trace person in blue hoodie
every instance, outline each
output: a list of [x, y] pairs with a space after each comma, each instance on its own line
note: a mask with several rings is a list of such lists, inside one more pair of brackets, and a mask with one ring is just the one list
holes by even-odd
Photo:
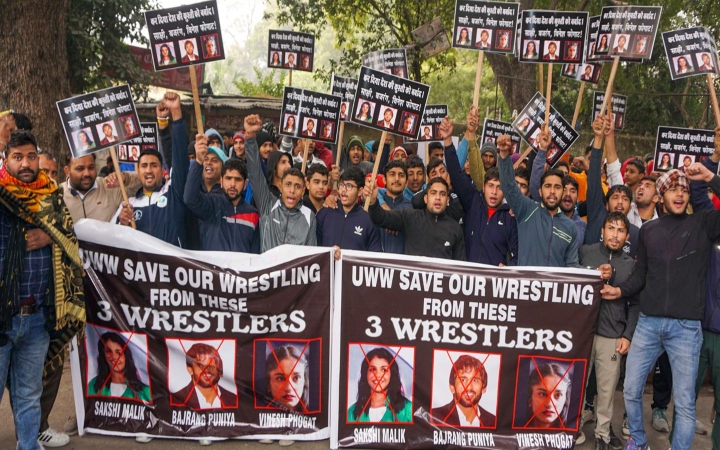
[[177, 93], [168, 91], [157, 111], [167, 111], [172, 117], [172, 167], [169, 182], [163, 177], [162, 158], [156, 149], [145, 149], [140, 154], [138, 162], [138, 175], [142, 185], [134, 197], [129, 199], [129, 203], [123, 202], [110, 222], [129, 226], [134, 219], [138, 230], [171, 244], [181, 247], [185, 246], [185, 218], [187, 211], [183, 198], [189, 167], [187, 155], [188, 139], [186, 124], [182, 114], [180, 98]]
[[[244, 163], [238, 159], [226, 160], [222, 166], [221, 183], [222, 192], [206, 192], [203, 187], [202, 172], [204, 167], [196, 162], [191, 163], [190, 172], [184, 194], [184, 199], [187, 206], [200, 220], [199, 224], [201, 244], [201, 249], [207, 251], [229, 251], [247, 253], [259, 253], [260, 249], [259, 230], [259, 215], [257, 210], [245, 202], [242, 194], [247, 180], [247, 169]], [[211, 147], [206, 151], [218, 154], [222, 152], [219, 147]]]
[[[517, 265], [518, 257], [518, 232], [516, 219], [511, 215], [509, 205], [503, 202], [504, 197], [500, 184], [499, 170], [495, 166], [486, 171], [482, 191], [478, 191], [470, 178], [464, 171], [459, 162], [455, 148], [452, 142], [452, 124], [446, 127], [441, 127], [440, 133], [444, 133], [445, 155], [444, 159], [453, 188], [459, 199], [465, 213], [464, 224], [466, 255], [468, 261], [492, 265]], [[496, 154], [495, 145], [491, 143], [484, 143], [480, 154], [488, 152]], [[468, 123], [468, 128], [474, 125]]]
[[[361, 191], [365, 184], [365, 177], [361, 169], [352, 166], [341, 174], [338, 187], [339, 196], [338, 203], [338, 208], [323, 208], [317, 213], [316, 222], [317, 244], [321, 246], [334, 247], [342, 249], [382, 252], [382, 248], [380, 240], [380, 231], [372, 222], [369, 215], [358, 202]], [[336, 259], [339, 254], [336, 250]]]

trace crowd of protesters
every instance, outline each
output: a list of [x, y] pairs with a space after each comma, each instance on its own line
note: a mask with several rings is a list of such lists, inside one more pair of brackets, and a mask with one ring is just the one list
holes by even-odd
[[[652, 172], [651, 158], [633, 158], [621, 164], [616, 152], [613, 120], [602, 115], [593, 122], [594, 141], [583, 156], [562, 160], [553, 169], [544, 164], [552, 136], [546, 129], [537, 136], [537, 147], [528, 161], [518, 161], [509, 136], [478, 145], [478, 109], [470, 108], [459, 144], [453, 145], [454, 123], [447, 117], [438, 128], [440, 141], [429, 144], [426, 162], [406, 146], [391, 147], [392, 140], [366, 143], [355, 135], [339, 146], [341, 165], [335, 166], [333, 152], [321, 143], [276, 136], [274, 127], [256, 115], [245, 116], [243, 131], [220, 133], [212, 128], [190, 141], [178, 94], [168, 92], [156, 109], [161, 150], [144, 149], [133, 173], [115, 173], [109, 165], [99, 172], [95, 154], [69, 159], [60, 178], [56, 161], [37, 146], [28, 117], [14, 113], [0, 117], [0, 151], [5, 152], [0, 174], [0, 327], [0, 380], [8, 383], [20, 449], [64, 446], [78, 427], [72, 419], [61, 433], [49, 427], [47, 420], [60, 384], [63, 352], [54, 348], [48, 331], [59, 317], [52, 312], [61, 294], [69, 309], [82, 303], [82, 292], [58, 292], [53, 282], [58, 276], [71, 280], [82, 267], [72, 223], [87, 218], [128, 226], [178, 247], [199, 250], [262, 253], [284, 244], [334, 247], [336, 259], [343, 250], [382, 252], [458, 260], [497, 266], [575, 267], [596, 269], [606, 281], [591, 356], [582, 422], [594, 421], [596, 449], [646, 448], [642, 394], [647, 375], [655, 369], [652, 423], [657, 430], [670, 431], [672, 448], [690, 449], [694, 432], [707, 432], [695, 416], [695, 400], [706, 370], [715, 365], [715, 345], [720, 346], [720, 295], [714, 288], [720, 279], [720, 213], [712, 196], [720, 194], [720, 128], [715, 130], [715, 154], [680, 171]], [[620, 439], [610, 425], [615, 405], [627, 410]], [[624, 405], [613, 404], [624, 363]], [[672, 428], [665, 415], [671, 392], [675, 403]], [[720, 378], [713, 372], [716, 408], [720, 403]], [[712, 431], [713, 446], [720, 448], [720, 424]], [[118, 178], [122, 177], [130, 200], [124, 203]], [[378, 177], [372, 179], [373, 163], [379, 165]], [[44, 362], [60, 358], [59, 366]]]

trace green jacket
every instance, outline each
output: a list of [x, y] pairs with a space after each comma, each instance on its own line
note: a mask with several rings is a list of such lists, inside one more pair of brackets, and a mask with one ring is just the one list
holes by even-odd
[[[400, 411], [396, 411], [394, 416], [389, 404], [386, 398], [385, 403], [387, 410], [379, 422], [387, 422], [412, 423], [412, 404], [410, 401], [406, 401], [404, 406]], [[370, 422], [369, 413], [369, 407], [365, 409], [359, 417], [355, 420], [351, 419], [357, 416], [355, 410], [360, 408], [363, 406], [355, 403], [348, 410], [348, 421], [361, 422]], [[397, 422], [395, 419], [397, 416]]]
[[[128, 385], [121, 396], [123, 398], [139, 399], [147, 402], [151, 401], [149, 386], [145, 385], [144, 384], [142, 389], [136, 392]], [[95, 382], [96, 378], [93, 378], [88, 385], [88, 395], [96, 395], [108, 397], [112, 397], [110, 387], [110, 383], [106, 383], [99, 392], [95, 388]]]

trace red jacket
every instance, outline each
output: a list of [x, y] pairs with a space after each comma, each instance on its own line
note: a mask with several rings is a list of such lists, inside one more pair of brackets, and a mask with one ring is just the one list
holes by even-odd
[[334, 163], [332, 151], [325, 147], [322, 142], [315, 141], [315, 147], [314, 154], [325, 163], [326, 166], [330, 171]]

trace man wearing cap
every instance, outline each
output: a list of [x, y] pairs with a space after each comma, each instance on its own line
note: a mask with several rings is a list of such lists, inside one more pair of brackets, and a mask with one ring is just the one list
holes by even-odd
[[203, 182], [203, 186], [204, 192], [221, 192], [220, 182], [223, 163], [228, 159], [225, 152], [220, 147], [221, 143], [220, 139], [214, 134], [206, 135], [197, 134], [194, 145], [196, 158], [195, 161], [202, 166], [201, 174]]
[[672, 370], [675, 425], [671, 444], [674, 449], [691, 449], [695, 427], [695, 383], [702, 340], [701, 321], [704, 317], [708, 258], [711, 246], [720, 236], [720, 211], [698, 211], [691, 215], [687, 214], [689, 199], [689, 179], [696, 181], [704, 180], [714, 191], [720, 189], [720, 178], [698, 164], [692, 164], [684, 174], [675, 168], [657, 179], [657, 190], [667, 214], [644, 225], [641, 229], [635, 269], [629, 279], [616, 287], [605, 285], [601, 291], [604, 299], [610, 300], [640, 294], [640, 315], [628, 356], [624, 390], [625, 405], [628, 417], [630, 436], [626, 449], [647, 449], [647, 441], [643, 418], [643, 393], [645, 379], [663, 350], [667, 352]]
[[245, 138], [244, 133], [240, 131], [234, 134], [233, 140], [233, 144], [232, 144], [234, 152], [235, 157], [245, 161]]
[[398, 146], [394, 148], [390, 155], [389, 161], [399, 161], [404, 163], [407, 159], [408, 155], [408, 151], [402, 146]]
[[483, 166], [486, 171], [493, 167], [495, 167], [497, 162], [497, 151], [495, 145], [491, 145], [489, 146], [483, 145], [481, 149], [481, 155]]
[[352, 167], [358, 167], [363, 173], [365, 175], [372, 173], [373, 167], [372, 163], [363, 160], [364, 144], [362, 140], [359, 136], [353, 135], [350, 138], [345, 148], [345, 153], [349, 164], [347, 167], [341, 166], [345, 169]]
[[[259, 233], [259, 215], [256, 209], [244, 201], [243, 194], [247, 180], [247, 170], [244, 162], [237, 159], [229, 160], [218, 146], [207, 147], [205, 143], [196, 143], [196, 153], [199, 157], [191, 165], [187, 183], [184, 192], [184, 200], [189, 210], [198, 217], [201, 249], [207, 251], [230, 251], [248, 253], [259, 253], [260, 248]], [[216, 159], [221, 162], [221, 170], [220, 189], [207, 190], [203, 182], [205, 168], [210, 160]], [[206, 164], [199, 164], [204, 159]]]

